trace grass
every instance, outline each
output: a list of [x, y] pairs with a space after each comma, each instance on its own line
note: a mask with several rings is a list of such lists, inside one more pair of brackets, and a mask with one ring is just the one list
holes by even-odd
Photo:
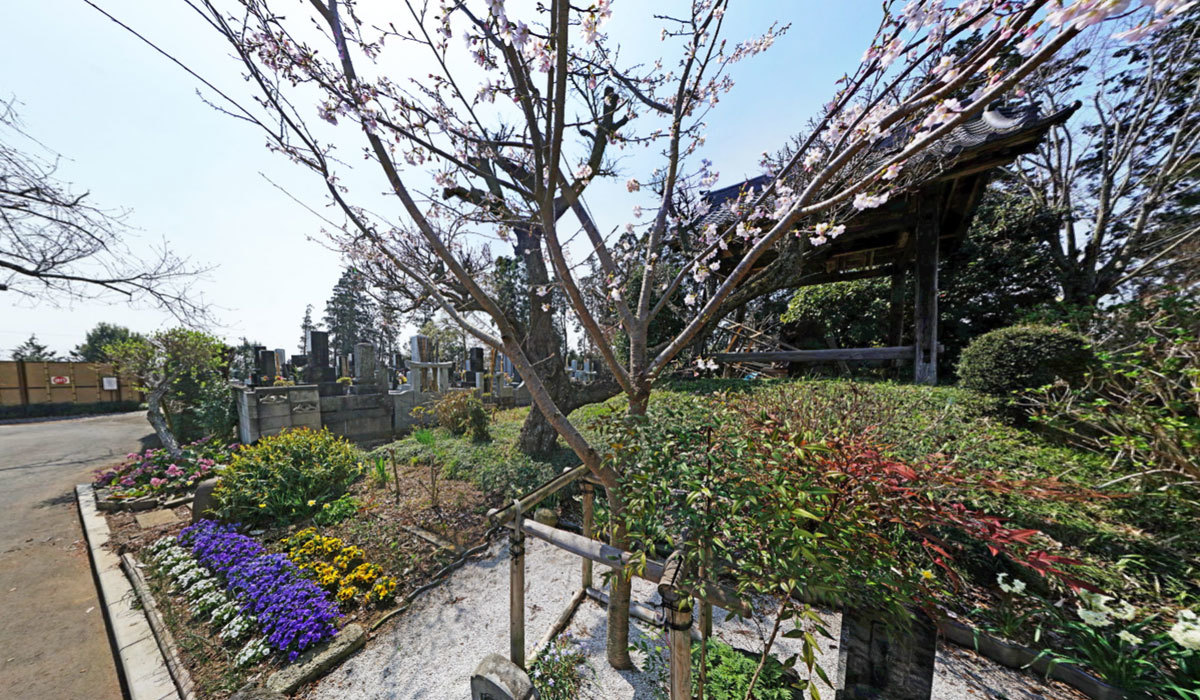
[[489, 426], [490, 440], [474, 441], [467, 435], [454, 435], [443, 427], [419, 429], [399, 440], [375, 449], [367, 456], [371, 461], [380, 458], [390, 460], [393, 454], [400, 465], [411, 465], [413, 460], [436, 467], [441, 478], [469, 481], [474, 484], [493, 502], [501, 502], [522, 495], [566, 468], [578, 465], [580, 460], [570, 450], [561, 447], [552, 454], [536, 459], [523, 455], [516, 446], [518, 438], [529, 407], [496, 411]]

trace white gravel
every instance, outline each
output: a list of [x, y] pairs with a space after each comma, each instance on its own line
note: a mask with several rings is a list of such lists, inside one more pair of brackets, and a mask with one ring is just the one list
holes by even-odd
[[[367, 699], [462, 700], [470, 697], [470, 676], [482, 659], [490, 653], [509, 654], [509, 562], [506, 543], [497, 542], [483, 559], [470, 562], [450, 576], [447, 581], [418, 598], [411, 608], [383, 626], [367, 646], [309, 690], [306, 698]], [[557, 619], [581, 584], [580, 559], [535, 538], [526, 539], [526, 648], [532, 647]]]
[[[468, 563], [441, 585], [419, 598], [410, 609], [385, 625], [364, 649], [303, 694], [306, 699], [468, 699], [470, 674], [488, 653], [508, 654], [509, 571], [506, 545], [498, 542], [481, 559]], [[940, 644], [936, 664], [933, 697], [937, 700], [1033, 700], [1039, 698], [1078, 700], [1083, 697], [1060, 683], [1044, 683], [1033, 675], [1004, 668], [969, 651]], [[580, 559], [531, 537], [527, 541], [526, 598], [526, 648], [538, 642], [568, 603], [580, 584]], [[587, 680], [579, 697], [600, 700], [653, 699], [652, 679], [639, 671], [614, 671], [605, 660], [605, 609], [589, 598], [583, 602], [567, 629], [583, 646], [588, 658]], [[761, 651], [771, 629], [760, 620], [725, 619], [724, 611], [714, 609], [714, 626], [717, 637], [747, 651]], [[832, 679], [836, 674], [840, 615], [829, 613], [822, 616], [833, 639], [823, 646], [819, 661]], [[635, 578], [634, 598], [656, 608], [659, 601], [655, 585]], [[799, 641], [778, 637], [774, 652], [782, 658], [799, 650]], [[631, 628], [631, 641], [659, 632], [639, 622]], [[634, 663], [640, 670], [645, 660], [635, 652]]]

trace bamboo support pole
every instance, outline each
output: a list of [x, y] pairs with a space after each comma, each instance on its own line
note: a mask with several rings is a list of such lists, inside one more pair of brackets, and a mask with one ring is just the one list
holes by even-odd
[[499, 524], [513, 519], [515, 514], [518, 519], [521, 513], [531, 510], [536, 504], [588, 473], [588, 468], [585, 464], [575, 468], [565, 471], [532, 491], [512, 504], [501, 508], [493, 508], [486, 514], [490, 525]]
[[514, 501], [517, 516], [514, 520], [515, 525], [510, 534], [510, 660], [520, 668], [525, 668], [524, 629], [524, 531], [522, 525], [520, 502]]
[[681, 587], [683, 576], [683, 551], [677, 550], [668, 559], [664, 566], [662, 578], [658, 587], [663, 602], [664, 622], [668, 638], [669, 660], [669, 683], [671, 700], [692, 700], [691, 675], [691, 638], [690, 633], [693, 621], [690, 595]]
[[[594, 515], [594, 486], [589, 483], [583, 483], [582, 488], [582, 535], [588, 539], [593, 539]], [[593, 562], [585, 557], [581, 558], [582, 564], [581, 585], [584, 590], [593, 586]]]

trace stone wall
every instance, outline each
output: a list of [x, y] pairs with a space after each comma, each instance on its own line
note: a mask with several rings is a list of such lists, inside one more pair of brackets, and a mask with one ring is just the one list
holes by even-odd
[[320, 398], [315, 384], [285, 387], [261, 387], [250, 389], [235, 390], [239, 417], [239, 440], [245, 444], [250, 444], [262, 437], [277, 434], [288, 428], [307, 427], [318, 431], [322, 425]]
[[352, 442], [361, 445], [369, 445], [389, 441], [393, 436], [393, 403], [389, 394], [373, 394], [328, 396], [320, 397], [320, 422], [332, 432], [345, 437]]

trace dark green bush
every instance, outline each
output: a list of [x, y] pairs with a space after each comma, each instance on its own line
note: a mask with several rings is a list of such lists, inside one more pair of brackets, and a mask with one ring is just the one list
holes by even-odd
[[142, 405], [137, 401], [113, 401], [111, 402], [81, 403], [51, 403], [8, 406], [0, 406], [0, 419], [17, 419], [101, 414], [135, 411]]
[[489, 416], [482, 402], [469, 391], [457, 391], [446, 394], [435, 404], [434, 411], [438, 424], [456, 435], [470, 434], [472, 440], [483, 441], [489, 438], [488, 428]]
[[995, 395], [1005, 395], [1050, 384], [1061, 378], [1070, 384], [1079, 382], [1093, 361], [1094, 356], [1086, 340], [1078, 334], [1062, 328], [1036, 325], [1019, 325], [993, 331], [979, 336], [963, 352], [957, 369], [960, 382], [965, 387]]
[[301, 428], [264, 438], [254, 445], [243, 448], [237, 452], [222, 475], [214, 494], [220, 519], [252, 525], [284, 525], [312, 516], [345, 494], [349, 486], [363, 471], [362, 456], [348, 441], [323, 429], [319, 432]]

